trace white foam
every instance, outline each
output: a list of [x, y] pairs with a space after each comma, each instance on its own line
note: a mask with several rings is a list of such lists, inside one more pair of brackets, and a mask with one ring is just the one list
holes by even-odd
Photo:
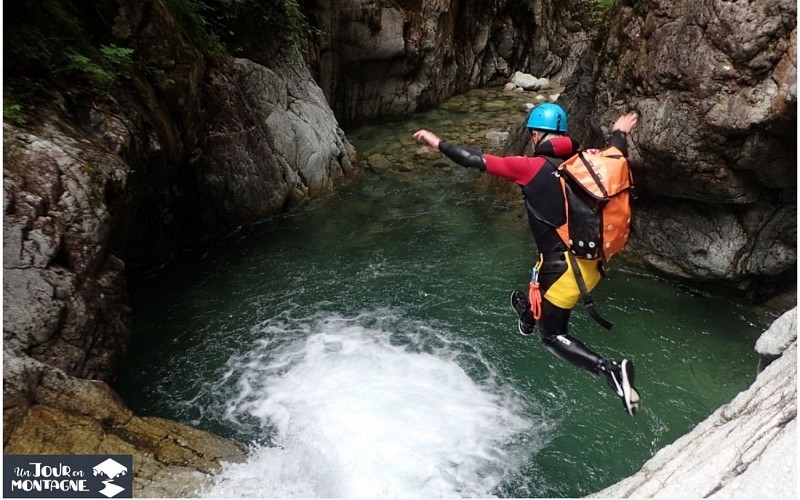
[[247, 463], [226, 465], [205, 497], [421, 497], [488, 496], [509, 474], [513, 474], [543, 444], [541, 419], [530, 403], [497, 381], [494, 371], [475, 349], [462, 342], [454, 342], [425, 325], [399, 321], [396, 316], [373, 313], [349, 319], [334, 316], [278, 325], [271, 323], [261, 328], [264, 336], [248, 354], [232, 360], [228, 380], [238, 383], [238, 395], [228, 402], [228, 415], [233, 421], [256, 417], [269, 437], [269, 445], [255, 446]]

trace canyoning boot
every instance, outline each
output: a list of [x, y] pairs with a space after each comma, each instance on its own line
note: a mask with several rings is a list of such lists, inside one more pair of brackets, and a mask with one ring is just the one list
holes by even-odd
[[633, 363], [626, 359], [619, 361], [605, 362], [599, 366], [600, 370], [606, 377], [610, 386], [622, 401], [625, 411], [632, 416], [639, 410], [640, 402], [640, 396], [635, 386], [635, 376]]
[[530, 302], [523, 292], [517, 290], [513, 290], [510, 300], [512, 308], [518, 316], [518, 325], [519, 333], [524, 336], [529, 336], [533, 335], [535, 323], [530, 307]]

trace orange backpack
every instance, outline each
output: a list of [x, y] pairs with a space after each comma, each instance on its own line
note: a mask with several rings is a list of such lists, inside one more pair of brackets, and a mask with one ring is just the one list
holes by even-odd
[[626, 244], [630, 236], [632, 175], [624, 154], [614, 146], [599, 150], [586, 150], [578, 153], [558, 166], [565, 203], [567, 222], [556, 229], [560, 237], [567, 247], [569, 257], [582, 298], [591, 317], [606, 329], [611, 329], [614, 324], [601, 317], [595, 309], [593, 300], [580, 271], [576, 258], [599, 261], [600, 271], [604, 276], [604, 263]]
[[626, 159], [622, 152], [613, 146], [600, 150], [583, 150], [558, 166], [566, 206], [567, 222], [556, 230], [571, 253], [582, 259], [606, 261], [626, 245], [630, 235], [632, 174]]

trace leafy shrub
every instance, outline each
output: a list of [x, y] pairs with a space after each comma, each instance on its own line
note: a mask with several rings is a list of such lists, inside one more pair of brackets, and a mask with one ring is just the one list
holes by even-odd
[[18, 126], [22, 126], [26, 125], [27, 121], [24, 115], [22, 105], [15, 103], [11, 104], [7, 104], [4, 99], [3, 108], [3, 120], [8, 121]]
[[[207, 2], [200, 0], [166, 0], [166, 4], [179, 23], [186, 31], [194, 42], [208, 55], [214, 58], [219, 57], [225, 52], [225, 46], [219, 41], [218, 30], [213, 27], [216, 9]], [[217, 0], [213, 3], [220, 3]]]
[[166, 4], [192, 39], [210, 57], [220, 57], [226, 50], [238, 55], [252, 56], [264, 52], [262, 48], [269, 47], [268, 51], [279, 50], [298, 56], [302, 54], [306, 36], [317, 33], [303, 14], [300, 3], [296, 0], [166, 0]]
[[[4, 96], [9, 96], [14, 108], [4, 105], [5, 116], [24, 121], [22, 109], [35, 109], [37, 102], [50, 99], [55, 93], [67, 96], [68, 103], [85, 98], [108, 98], [113, 90], [135, 71], [148, 75], [159, 70], [149, 66], [148, 62], [136, 59], [136, 54], [132, 48], [115, 45], [116, 38], [111, 34], [110, 23], [119, 9], [117, 3], [109, 0], [86, 2], [75, 0], [15, 0], [5, 4], [4, 83]], [[234, 51], [249, 57], [268, 58], [280, 49], [300, 56], [306, 37], [315, 32], [302, 13], [300, 0], [163, 0], [184, 30], [208, 57], [214, 59], [226, 53], [226, 44]]]
[[232, 52], [241, 55], [251, 55], [257, 53], [266, 46], [296, 56], [302, 55], [306, 37], [318, 33], [305, 17], [297, 0], [274, 0], [266, 2], [257, 0], [209, 0], [207, 4], [208, 10], [208, 24]]
[[99, 97], [106, 97], [110, 90], [129, 74], [134, 52], [132, 48], [120, 47], [110, 43], [103, 43], [110, 35], [102, 30], [94, 33], [88, 26], [96, 27], [99, 23], [93, 16], [102, 17], [98, 12], [100, 5], [89, 7], [85, 4], [74, 4], [69, 1], [45, 0], [19, 0], [7, 6], [6, 41], [4, 46], [6, 83], [9, 93], [21, 102], [34, 102], [56, 92], [75, 97], [85, 95]]

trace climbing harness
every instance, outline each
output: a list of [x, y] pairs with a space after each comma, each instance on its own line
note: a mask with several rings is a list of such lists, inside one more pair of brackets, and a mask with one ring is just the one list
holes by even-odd
[[542, 313], [542, 298], [538, 280], [538, 269], [535, 265], [531, 271], [531, 280], [529, 286], [529, 299], [531, 312], [535, 320], [541, 319]]

